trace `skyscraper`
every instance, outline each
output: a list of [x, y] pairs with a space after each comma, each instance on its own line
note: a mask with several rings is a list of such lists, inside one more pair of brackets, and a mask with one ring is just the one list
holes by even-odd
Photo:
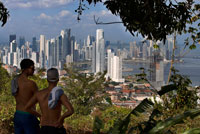
[[32, 40], [32, 51], [37, 52], [37, 44], [36, 37], [33, 37]]
[[124, 79], [122, 77], [122, 58], [118, 56], [114, 56], [114, 53], [111, 52], [111, 49], [108, 49], [107, 51], [108, 55], [107, 70], [107, 76], [111, 78], [112, 81], [119, 82], [124, 82]]
[[46, 44], [45, 36], [44, 35], [40, 35], [40, 62], [41, 68], [44, 68], [45, 66], [45, 42]]
[[103, 29], [97, 29], [96, 32], [96, 58], [95, 63], [96, 61], [96, 66], [95, 73], [102, 72], [106, 69], [104, 67], [105, 59], [104, 49], [105, 45], [104, 38], [104, 33]]
[[108, 57], [107, 58], [107, 76], [111, 78], [112, 76], [112, 58], [114, 57], [114, 53], [112, 53], [111, 49], [108, 49], [107, 52]]
[[10, 43], [14, 40], [16, 40], [16, 35], [14, 34], [12, 35], [10, 35], [9, 38], [9, 43]]
[[71, 37], [70, 32], [71, 34], [71, 29], [67, 29], [65, 30], [67, 37], [66, 35], [67, 39], [66, 50], [66, 55], [71, 55]]
[[153, 53], [153, 56], [151, 56], [150, 61], [150, 80], [152, 84], [155, 88], [159, 90], [160, 89], [162, 88], [160, 87], [164, 85], [164, 67], [163, 58], [160, 54], [160, 51], [159, 50], [155, 50]]
[[65, 59], [67, 53], [66, 49], [67, 51], [67, 42], [68, 42], [67, 38], [67, 34], [65, 30], [61, 30], [60, 36], [61, 34], [62, 38], [62, 47], [61, 45], [62, 49], [62, 59]]
[[10, 51], [11, 53], [16, 52], [17, 48], [17, 45], [16, 40], [13, 40], [10, 44]]
[[22, 45], [25, 45], [25, 37], [21, 36], [19, 38], [19, 43], [18, 47], [21, 48]]
[[56, 66], [60, 65], [59, 64], [59, 61], [63, 60], [62, 59], [62, 36], [57, 36], [56, 43]]

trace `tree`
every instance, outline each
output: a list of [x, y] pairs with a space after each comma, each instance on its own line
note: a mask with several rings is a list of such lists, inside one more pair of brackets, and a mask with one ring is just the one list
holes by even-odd
[[[179, 2], [175, 0], [105, 0], [107, 1], [103, 2], [107, 9], [110, 10], [113, 15], [119, 16], [123, 24], [126, 28], [133, 36], [135, 31], [136, 32], [140, 33], [142, 36], [152, 40], [163, 40], [165, 41], [167, 35], [173, 34], [175, 30], [176, 31], [181, 34], [186, 28], [187, 21], [192, 23], [191, 18], [193, 14], [196, 10], [198, 18], [199, 16], [199, 3], [193, 0], [187, 0]], [[90, 4], [92, 3], [96, 4], [98, 2], [102, 2], [102, 0], [80, 0], [79, 6], [76, 12], [78, 12], [78, 19], [80, 19], [79, 17], [82, 13], [83, 10], [85, 10], [85, 5], [81, 3], [85, 1], [86, 1]], [[99, 24], [112, 24], [117, 22], [105, 23], [99, 22], [97, 19], [96, 23]]]
[[0, 20], [2, 23], [1, 27], [2, 25], [3, 27], [6, 23], [9, 16], [9, 13], [7, 9], [3, 4], [4, 3], [0, 2]]
[[10, 86], [9, 87], [10, 81], [10, 76], [7, 71], [7, 70], [3, 68], [1, 62], [0, 64], [0, 91], [3, 90], [8, 90]]
[[105, 77], [106, 72], [104, 73], [99, 73], [96, 75], [92, 75], [82, 74], [76, 71], [71, 68], [65, 68], [66, 71], [68, 75], [68, 77], [64, 77], [62, 80], [64, 85], [63, 86], [63, 87], [65, 91], [68, 95], [70, 101], [73, 104], [75, 113], [79, 114], [86, 115], [90, 114], [94, 108], [105, 108], [103, 107], [109, 104], [105, 102], [107, 101], [109, 97], [104, 88], [104, 84], [105, 80], [104, 75]]

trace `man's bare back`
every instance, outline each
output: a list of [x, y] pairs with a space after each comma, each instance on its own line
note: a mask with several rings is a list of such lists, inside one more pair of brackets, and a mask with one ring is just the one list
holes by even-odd
[[55, 109], [49, 109], [48, 104], [48, 98], [50, 93], [48, 88], [47, 88], [43, 90], [38, 92], [36, 95], [36, 99], [38, 100], [41, 110], [42, 114], [41, 121], [41, 126], [52, 126], [56, 127], [57, 124], [56, 124], [58, 120], [61, 116], [61, 101], [59, 101]]
[[34, 93], [38, 91], [37, 85], [31, 80], [30, 80], [22, 74], [21, 74], [18, 79], [18, 86], [19, 86], [17, 94], [15, 95], [16, 103], [16, 110], [23, 111], [27, 112], [25, 108], [25, 106], [30, 99], [34, 94]]

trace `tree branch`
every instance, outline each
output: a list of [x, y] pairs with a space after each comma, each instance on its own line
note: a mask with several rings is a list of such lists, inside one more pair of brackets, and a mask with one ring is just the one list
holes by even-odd
[[94, 14], [94, 20], [95, 24], [100, 25], [106, 25], [111, 24], [115, 24], [124, 23], [122, 22], [106, 22], [108, 23], [103, 22], [99, 22], [99, 18], [96, 19]]

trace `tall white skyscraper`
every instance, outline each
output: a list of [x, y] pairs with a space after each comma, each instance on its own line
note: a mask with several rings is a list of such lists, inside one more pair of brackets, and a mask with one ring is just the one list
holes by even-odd
[[46, 42], [45, 37], [44, 35], [40, 35], [40, 62], [41, 68], [44, 68], [45, 66], [45, 46]]
[[17, 68], [18, 64], [18, 54], [19, 53], [15, 52], [13, 54], [13, 66], [16, 66]]
[[115, 81], [116, 82], [124, 82], [124, 79], [122, 77], [122, 58], [118, 56], [114, 56], [114, 53], [111, 52], [111, 49], [108, 49], [107, 51], [108, 55], [107, 70], [107, 76], [111, 78], [111, 80]]
[[96, 61], [96, 66], [95, 73], [102, 72], [105, 70], [104, 65], [105, 61], [104, 46], [105, 48], [104, 33], [103, 29], [97, 29], [96, 34], [96, 59], [95, 63]]
[[65, 30], [61, 30], [60, 36], [61, 34], [62, 37], [62, 47], [61, 45], [62, 51], [62, 59], [66, 59], [65, 58], [67, 54], [67, 34]]
[[112, 76], [112, 71], [113, 73], [112, 68], [112, 58], [114, 57], [114, 53], [111, 52], [111, 49], [108, 49], [107, 52], [108, 57], [107, 58], [107, 76], [111, 78]]
[[16, 52], [17, 46], [16, 40], [13, 40], [10, 44], [10, 51], [11, 53]]
[[46, 43], [45, 36], [44, 35], [40, 35], [40, 55], [42, 55], [42, 51], [45, 52], [45, 41]]

